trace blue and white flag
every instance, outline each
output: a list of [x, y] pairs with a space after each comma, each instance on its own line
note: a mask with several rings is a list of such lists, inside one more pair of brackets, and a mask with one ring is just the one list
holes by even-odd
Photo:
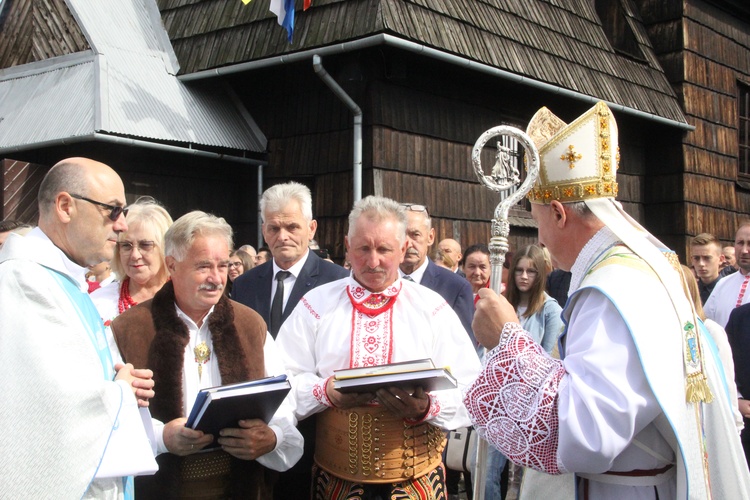
[[280, 25], [286, 29], [288, 33], [288, 41], [292, 43], [294, 28], [295, 6], [294, 0], [271, 0], [270, 7], [270, 11], [277, 15], [279, 25]]

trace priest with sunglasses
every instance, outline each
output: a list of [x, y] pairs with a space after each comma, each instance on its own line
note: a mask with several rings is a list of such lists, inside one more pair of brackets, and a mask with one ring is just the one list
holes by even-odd
[[107, 165], [85, 158], [69, 158], [52, 167], [41, 183], [38, 200], [40, 216], [38, 226], [24, 237], [10, 235], [0, 252], [0, 364], [2, 372], [3, 410], [0, 414], [0, 424], [7, 434], [0, 447], [0, 481], [3, 497], [11, 498], [132, 498], [132, 481], [121, 472], [104, 473], [105, 465], [114, 454], [114, 463], [125, 465], [127, 460], [115, 447], [115, 436], [123, 437], [128, 449], [139, 443], [146, 453], [142, 471], [155, 464], [137, 407], [146, 405], [154, 394], [151, 370], [135, 370], [132, 365], [113, 364], [108, 350], [101, 319], [89, 297], [85, 275], [88, 267], [112, 259], [119, 233], [127, 230], [124, 186], [118, 175]]

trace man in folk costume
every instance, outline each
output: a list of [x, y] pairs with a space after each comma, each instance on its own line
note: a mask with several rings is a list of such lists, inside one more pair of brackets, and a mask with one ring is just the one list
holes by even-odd
[[[441, 457], [446, 430], [469, 425], [468, 415], [461, 401], [461, 392], [479, 371], [480, 365], [472, 345], [458, 317], [442, 297], [429, 289], [399, 278], [399, 266], [406, 252], [406, 214], [399, 204], [387, 198], [370, 196], [356, 203], [349, 217], [349, 229], [345, 241], [353, 276], [320, 286], [307, 293], [283, 325], [277, 339], [291, 377], [299, 420], [317, 414], [317, 431], [313, 480], [313, 497], [317, 499], [405, 498], [420, 499], [445, 499], [446, 495]], [[448, 366], [458, 381], [459, 388], [427, 393], [419, 386], [411, 393], [392, 386], [373, 393], [341, 393], [333, 388], [333, 370], [378, 365], [431, 357], [437, 367]]]
[[[110, 438], [124, 418], [133, 418], [140, 424], [135, 396], [143, 407], [154, 393], [150, 370], [133, 370], [132, 365], [113, 365], [107, 345], [102, 322], [87, 292], [86, 273], [89, 267], [112, 258], [119, 232], [127, 230], [124, 186], [118, 175], [107, 165], [84, 158], [70, 158], [57, 163], [44, 177], [39, 190], [39, 225], [24, 237], [11, 233], [0, 252], [0, 322], [3, 401], [0, 424], [9, 435], [0, 446], [0, 480], [3, 497], [15, 498], [132, 498], [132, 484], [125, 478], [96, 478], [103, 456], [112, 453]], [[128, 442], [143, 440], [148, 447], [146, 432], [138, 425], [123, 438]]]
[[568, 126], [544, 107], [534, 116], [527, 131], [540, 150], [540, 176], [530, 195], [533, 218], [538, 222], [540, 242], [548, 248], [557, 267], [572, 271], [571, 293], [562, 315], [568, 327], [560, 340], [561, 361], [550, 358], [522, 329], [509, 303], [489, 290], [482, 290], [473, 326], [478, 339], [490, 350], [484, 369], [464, 399], [479, 433], [515, 462], [550, 474], [575, 473], [577, 492], [587, 498], [749, 498], [750, 478], [733, 422], [729, 398], [713, 345], [684, 294], [679, 276], [661, 249], [662, 245], [625, 213], [615, 199], [617, 191], [616, 174], [619, 159], [617, 129], [612, 113], [604, 103], [599, 103]]
[[123, 359], [135, 366], [152, 368], [159, 393], [152, 401], [151, 410], [154, 419], [160, 470], [155, 476], [136, 479], [136, 494], [144, 498], [188, 497], [193, 498], [270, 498], [272, 486], [267, 468], [282, 472], [292, 466], [302, 454], [302, 438], [297, 430], [291, 404], [286, 401], [267, 425], [260, 419], [240, 420], [238, 427], [221, 430], [217, 450], [198, 453], [213, 441], [213, 436], [184, 426], [199, 389], [257, 379], [283, 373], [284, 367], [275, 345], [259, 315], [249, 308], [230, 300], [224, 295], [232, 237], [232, 229], [223, 219], [195, 210], [178, 219], [165, 234], [166, 263], [171, 278], [153, 298], [128, 310], [113, 321], [111, 327]]
[[723, 327], [727, 324], [730, 314], [734, 309], [750, 302], [750, 290], [748, 290], [750, 282], [750, 221], [743, 221], [736, 232], [734, 245], [736, 261], [739, 271], [721, 279], [716, 285], [704, 306], [704, 310], [707, 317], [717, 322]]

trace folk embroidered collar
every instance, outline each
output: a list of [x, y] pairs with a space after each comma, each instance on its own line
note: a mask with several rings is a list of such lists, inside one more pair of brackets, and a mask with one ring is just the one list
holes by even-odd
[[400, 280], [397, 281], [381, 292], [373, 293], [356, 283], [351, 284], [347, 286], [347, 293], [352, 304], [356, 310], [369, 316], [376, 316], [393, 307], [398, 295], [401, 290], [402, 284]]

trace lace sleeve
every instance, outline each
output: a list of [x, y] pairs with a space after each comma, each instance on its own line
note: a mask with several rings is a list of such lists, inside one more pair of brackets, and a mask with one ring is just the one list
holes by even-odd
[[565, 472], [557, 462], [558, 428], [557, 392], [564, 370], [562, 362], [551, 357], [516, 323], [507, 323], [503, 329], [498, 347], [489, 352], [482, 372], [465, 394], [464, 402], [479, 435], [492, 444], [515, 463], [550, 474], [560, 474]]

